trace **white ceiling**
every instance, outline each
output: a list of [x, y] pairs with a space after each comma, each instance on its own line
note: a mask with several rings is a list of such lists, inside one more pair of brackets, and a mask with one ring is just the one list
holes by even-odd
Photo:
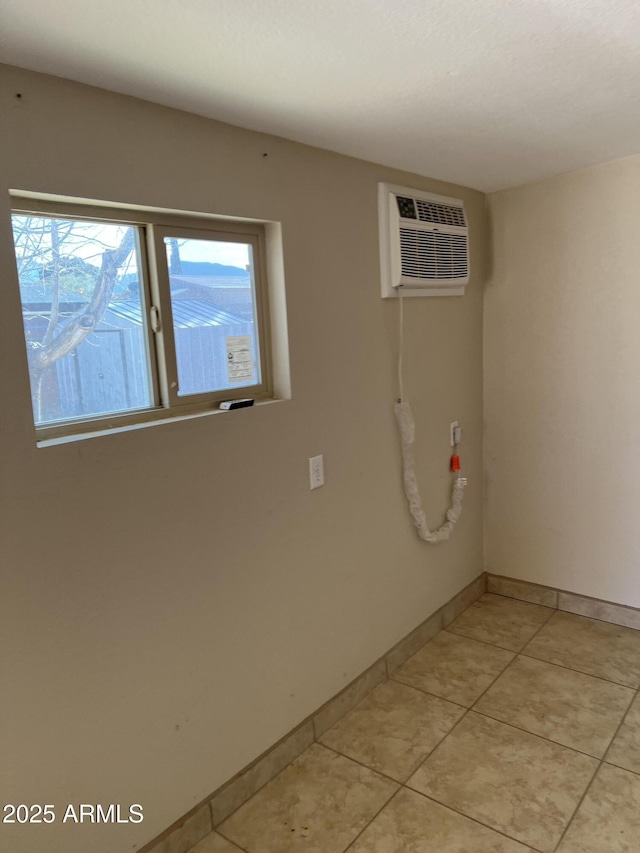
[[76, 80], [328, 149], [489, 191], [640, 152], [640, 0], [243, 0], [0, 0], [0, 61]]

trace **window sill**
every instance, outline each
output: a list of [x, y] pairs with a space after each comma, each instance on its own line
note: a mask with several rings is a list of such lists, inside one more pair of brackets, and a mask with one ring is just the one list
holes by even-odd
[[210, 409], [180, 414], [166, 415], [164, 410], [152, 410], [142, 413], [139, 420], [133, 423], [110, 425], [106, 418], [104, 428], [81, 431], [75, 433], [46, 438], [37, 438], [37, 447], [41, 448], [65, 444], [132, 431], [165, 424], [186, 421], [215, 415], [238, 416], [240, 412], [247, 412], [276, 403], [286, 402], [288, 398], [271, 398], [267, 399], [256, 400], [253, 406], [230, 410], [220, 410], [217, 403]]

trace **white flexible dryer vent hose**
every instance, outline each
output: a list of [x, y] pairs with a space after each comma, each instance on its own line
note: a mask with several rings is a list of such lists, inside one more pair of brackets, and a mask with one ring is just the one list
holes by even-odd
[[417, 484], [412, 446], [415, 440], [415, 428], [410, 406], [408, 402], [398, 401], [394, 408], [401, 439], [403, 466], [404, 489], [409, 505], [410, 511], [420, 538], [431, 543], [435, 543], [448, 539], [461, 513], [463, 494], [467, 482], [465, 478], [457, 477], [452, 486], [451, 506], [446, 513], [447, 520], [436, 531], [432, 532], [428, 528]]

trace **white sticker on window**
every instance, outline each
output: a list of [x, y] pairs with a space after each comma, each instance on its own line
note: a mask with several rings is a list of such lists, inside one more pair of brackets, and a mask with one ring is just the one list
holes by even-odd
[[253, 362], [251, 346], [251, 336], [248, 335], [244, 336], [226, 336], [227, 363], [228, 381], [232, 383], [242, 382], [253, 379]]

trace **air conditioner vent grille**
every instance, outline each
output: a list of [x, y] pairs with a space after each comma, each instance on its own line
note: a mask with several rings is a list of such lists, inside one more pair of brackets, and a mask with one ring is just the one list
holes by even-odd
[[416, 206], [418, 211], [418, 218], [420, 221], [449, 226], [466, 227], [466, 223], [463, 208], [419, 199], [415, 199]]
[[431, 280], [436, 279], [459, 279], [468, 277], [467, 235], [423, 231], [400, 227], [401, 272], [403, 277]]

